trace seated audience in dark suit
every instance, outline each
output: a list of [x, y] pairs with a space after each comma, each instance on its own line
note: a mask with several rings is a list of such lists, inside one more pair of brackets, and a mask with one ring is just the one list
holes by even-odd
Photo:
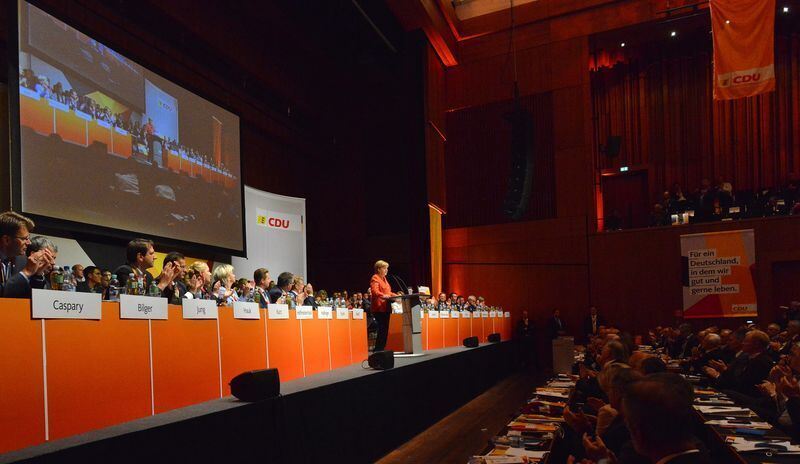
[[758, 386], [767, 378], [774, 363], [766, 352], [769, 342], [767, 334], [758, 330], [752, 330], [746, 335], [742, 344], [742, 354], [729, 366], [719, 363], [713, 364], [705, 369], [706, 374], [714, 380], [714, 386], [722, 390], [730, 390], [751, 397], [759, 396]]
[[15, 212], [9, 211], [0, 214], [0, 296], [8, 298], [30, 298], [31, 294], [30, 278], [38, 274], [49, 272], [55, 264], [55, 258], [51, 250], [47, 248], [41, 249], [26, 256], [26, 250], [30, 242], [30, 232], [34, 227], [33, 221]]
[[[307, 306], [311, 306], [315, 311], [318, 305], [316, 300], [314, 296], [314, 292], [313, 287], [311, 283], [306, 283], [303, 288], [303, 292], [302, 294], [306, 295], [302, 305]], [[353, 307], [361, 307], [355, 305]]]
[[651, 462], [662, 464], [681, 464], [685, 463], [700, 464], [711, 463], [710, 459], [693, 435], [691, 428], [679, 424], [690, 424], [693, 419], [691, 384], [687, 389], [680, 386], [681, 378], [670, 381], [664, 380], [671, 374], [656, 374], [627, 386], [622, 402], [621, 411], [630, 434], [634, 449], [640, 454], [649, 458]]
[[[182, 282], [186, 271], [185, 256], [178, 252], [170, 252], [165, 256], [163, 264], [162, 273], [157, 280], [166, 282], [165, 286], [161, 289], [161, 296], [168, 299], [169, 303], [178, 305], [182, 303], [182, 300], [187, 291], [186, 285]], [[164, 276], [167, 267], [171, 267], [171, 277]]]
[[259, 307], [265, 309], [270, 302], [270, 298], [267, 292], [271, 283], [271, 279], [268, 268], [260, 268], [253, 272], [254, 274], [255, 291], [259, 295], [258, 299]]
[[[31, 242], [26, 249], [26, 257], [42, 249], [48, 249], [52, 254], [54, 260], [57, 258], [58, 248], [52, 241], [45, 237], [41, 236], [36, 236], [31, 238]], [[43, 269], [39, 272], [33, 275], [29, 280], [31, 289], [51, 289], [50, 278], [50, 272], [52, 269], [47, 269]]]
[[[149, 289], [150, 285], [154, 280], [148, 269], [153, 267], [155, 259], [155, 253], [153, 242], [149, 240], [139, 238], [129, 242], [126, 249], [126, 264], [119, 266], [114, 272], [122, 287], [126, 286], [131, 273], [136, 277], [144, 277], [145, 293]], [[174, 263], [164, 265], [158, 280], [157, 285], [161, 292], [172, 283], [176, 270]]]
[[86, 268], [82, 269], [84, 277], [84, 281], [78, 283], [75, 291], [87, 293], [96, 293], [103, 294], [102, 277], [102, 273], [100, 269], [94, 266], [87, 266]]

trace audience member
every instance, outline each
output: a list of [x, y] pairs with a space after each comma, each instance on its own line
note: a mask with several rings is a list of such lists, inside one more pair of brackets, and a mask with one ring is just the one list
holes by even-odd
[[48, 248], [43, 248], [26, 256], [26, 250], [30, 242], [30, 232], [34, 227], [34, 222], [28, 218], [11, 211], [0, 213], [0, 296], [8, 298], [31, 298], [31, 277], [41, 273], [48, 273], [55, 265], [54, 253]]
[[270, 303], [277, 303], [279, 299], [286, 296], [291, 289], [294, 277], [293, 273], [287, 272], [283, 272], [278, 276], [277, 283], [274, 287], [269, 289]]

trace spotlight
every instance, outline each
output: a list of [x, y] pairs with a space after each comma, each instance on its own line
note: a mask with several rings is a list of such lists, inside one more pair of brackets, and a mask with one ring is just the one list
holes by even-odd
[[726, 20], [725, 23], [726, 24], [730, 24], [730, 20]]
[[782, 12], [786, 14], [788, 14], [790, 10], [789, 6], [785, 6], [782, 8]]
[[677, 35], [677, 31], [671, 31], [670, 33], [670, 37], [676, 37]]
[[624, 48], [626, 45], [626, 43], [625, 42], [621, 42], [620, 44], [621, 45], [619, 46]]

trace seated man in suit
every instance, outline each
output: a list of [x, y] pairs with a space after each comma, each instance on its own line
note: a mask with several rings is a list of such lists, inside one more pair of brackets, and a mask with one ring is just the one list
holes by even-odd
[[268, 268], [259, 268], [254, 271], [254, 279], [255, 287], [254, 291], [258, 294], [258, 300], [259, 308], [266, 309], [269, 302], [269, 297], [267, 292], [271, 283], [271, 279]]
[[[162, 290], [161, 296], [168, 299], [169, 303], [178, 305], [182, 304], [182, 300], [187, 291], [186, 285], [182, 282], [186, 271], [185, 256], [178, 252], [170, 252], [165, 256], [163, 265], [166, 267], [170, 266], [172, 269], [172, 277], [166, 284]], [[162, 275], [159, 275], [159, 283], [162, 279]]]
[[597, 308], [594, 306], [589, 307], [590, 313], [584, 321], [584, 334], [588, 340], [589, 337], [598, 335], [599, 329], [603, 324], [603, 319], [598, 315]]
[[560, 309], [554, 309], [552, 314], [553, 314], [548, 323], [548, 331], [551, 339], [554, 339], [558, 337], [566, 334], [566, 327], [564, 321], [560, 317]]
[[33, 221], [15, 212], [9, 211], [0, 214], [0, 296], [8, 298], [31, 298], [31, 288], [30, 279], [37, 274], [49, 272], [55, 264], [55, 257], [50, 249], [45, 248], [32, 253], [26, 257], [26, 250], [30, 242], [30, 232], [34, 227]]
[[[155, 259], [155, 252], [153, 242], [149, 240], [138, 238], [129, 242], [126, 249], [126, 264], [119, 266], [114, 272], [118, 279], [122, 287], [126, 287], [130, 274], [133, 274], [135, 278], [144, 277], [144, 288], [146, 293], [154, 279], [148, 269], [153, 267]], [[157, 283], [159, 290], [162, 291], [171, 283], [175, 276], [177, 269], [175, 263], [165, 263]]]
[[94, 266], [88, 266], [83, 269], [84, 281], [78, 283], [75, 291], [87, 293], [97, 293], [104, 294], [104, 289], [102, 283], [102, 273], [100, 269]]
[[[54, 261], [57, 258], [58, 248], [52, 241], [45, 237], [41, 236], [36, 236], [31, 238], [31, 242], [26, 249], [26, 256], [28, 256], [43, 249], [48, 249], [52, 253]], [[53, 268], [47, 268], [30, 277], [29, 282], [32, 289], [51, 289], [50, 278], [50, 273]]]
[[693, 419], [691, 385], [686, 392], [677, 382], [668, 382], [655, 376], [643, 379], [627, 386], [622, 402], [622, 413], [634, 447], [636, 452], [649, 458], [652, 463], [667, 464], [692, 463], [697, 464], [711, 463], [710, 459], [692, 434], [692, 428], [675, 424], [690, 424]]
[[291, 289], [293, 283], [294, 277], [293, 273], [287, 272], [282, 272], [278, 277], [277, 284], [269, 290], [270, 303], [277, 303], [280, 298], [288, 293]]
[[729, 390], [751, 398], [759, 396], [758, 386], [767, 378], [774, 364], [772, 360], [766, 352], [769, 345], [769, 338], [767, 334], [759, 330], [751, 330], [745, 337], [741, 348], [742, 354], [736, 358], [730, 366], [723, 363], [712, 363], [715, 367], [705, 367], [706, 374], [714, 380], [714, 385], [721, 390]]

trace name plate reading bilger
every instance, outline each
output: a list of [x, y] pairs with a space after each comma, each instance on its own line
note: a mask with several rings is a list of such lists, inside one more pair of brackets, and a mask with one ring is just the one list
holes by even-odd
[[287, 304], [268, 304], [268, 319], [289, 319], [289, 309]]
[[258, 303], [254, 302], [250, 302], [236, 301], [233, 306], [234, 316], [235, 319], [239, 319], [260, 320], [260, 311]]
[[215, 300], [195, 299], [183, 299], [182, 301], [183, 319], [218, 319], [218, 308]]
[[32, 318], [37, 319], [82, 319], [101, 320], [101, 295], [93, 293], [69, 292], [39, 289], [32, 289]]
[[323, 306], [319, 306], [317, 309], [317, 314], [319, 319], [325, 319], [329, 320], [333, 318], [332, 316], [333, 312], [331, 307]]
[[147, 319], [164, 320], [168, 319], [168, 304], [166, 298], [122, 294], [120, 297], [120, 319]]
[[313, 319], [313, 307], [309, 306], [297, 306], [296, 311], [296, 315], [298, 320], [304, 320]]

